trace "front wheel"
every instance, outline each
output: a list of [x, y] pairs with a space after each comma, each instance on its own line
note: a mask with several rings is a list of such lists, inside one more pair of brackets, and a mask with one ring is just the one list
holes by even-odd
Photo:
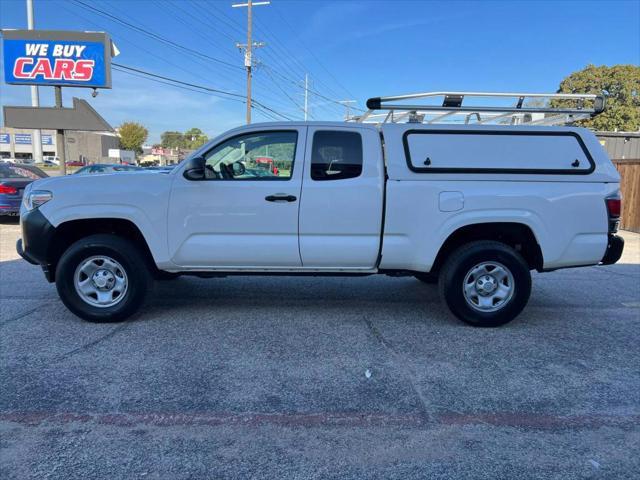
[[515, 318], [523, 309], [527, 303], [531, 292], [531, 277], [529, 267], [521, 255], [514, 249], [502, 243], [493, 241], [476, 241], [461, 247], [452, 253], [441, 271], [439, 279], [439, 290], [441, 296], [453, 314], [463, 321], [471, 325], [481, 327], [496, 327], [507, 323]]
[[113, 235], [100, 234], [90, 236], [77, 241], [62, 255], [56, 270], [56, 285], [60, 298], [70, 311], [87, 321], [94, 322], [114, 322], [123, 320], [134, 314], [142, 304], [150, 286], [151, 278], [148, 267], [140, 250], [132, 243], [124, 238]]

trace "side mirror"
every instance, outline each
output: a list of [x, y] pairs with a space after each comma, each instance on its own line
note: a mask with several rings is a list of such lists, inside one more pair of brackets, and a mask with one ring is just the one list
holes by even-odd
[[204, 157], [194, 157], [187, 160], [185, 166], [183, 173], [184, 178], [191, 181], [204, 180], [205, 178], [205, 161]]
[[246, 170], [245, 166], [241, 161], [237, 161], [232, 164], [233, 173], [234, 177], [240, 176], [244, 174], [245, 174]]

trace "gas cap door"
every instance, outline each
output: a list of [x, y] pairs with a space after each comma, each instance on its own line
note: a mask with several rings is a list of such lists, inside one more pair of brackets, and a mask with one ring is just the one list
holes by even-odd
[[446, 191], [444, 192], [440, 192], [439, 197], [439, 210], [443, 212], [450, 212], [462, 210], [464, 207], [464, 196], [462, 192], [456, 191]]

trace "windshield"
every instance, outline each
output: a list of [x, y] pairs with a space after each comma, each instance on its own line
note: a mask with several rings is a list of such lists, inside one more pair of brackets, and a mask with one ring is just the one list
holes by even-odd
[[35, 167], [29, 167], [21, 165], [9, 164], [3, 163], [5, 164], [0, 164], [0, 178], [7, 179], [23, 179], [36, 180], [47, 176], [45, 173]]

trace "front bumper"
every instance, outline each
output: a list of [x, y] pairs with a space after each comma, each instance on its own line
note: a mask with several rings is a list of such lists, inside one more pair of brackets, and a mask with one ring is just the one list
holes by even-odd
[[622, 254], [624, 247], [624, 239], [617, 235], [609, 234], [607, 248], [605, 254], [600, 263], [600, 264], [604, 265], [608, 265], [616, 263], [620, 258]]
[[35, 209], [22, 214], [20, 219], [22, 238], [17, 241], [16, 246], [17, 253], [28, 262], [32, 264], [41, 266], [48, 280], [52, 282], [52, 277], [54, 269], [52, 267], [53, 261], [50, 256], [52, 252], [51, 248], [56, 229], [38, 209]]
[[34, 265], [38, 265], [38, 262], [27, 253], [24, 251], [22, 238], [21, 238], [17, 240], [16, 245], [16, 249], [18, 254], [25, 260], [30, 263]]

